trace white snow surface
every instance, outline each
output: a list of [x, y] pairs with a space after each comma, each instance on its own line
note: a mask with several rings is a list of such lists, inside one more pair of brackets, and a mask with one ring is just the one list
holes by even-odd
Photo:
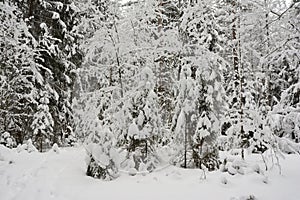
[[[252, 196], [259, 200], [281, 200], [285, 199], [294, 200], [300, 200], [299, 184], [300, 180], [300, 156], [295, 154], [285, 156], [285, 159], [281, 159], [282, 173], [280, 176], [276, 167], [262, 175], [254, 172], [243, 175], [237, 174], [233, 176], [228, 173], [219, 171], [206, 173], [206, 179], [203, 178], [203, 171], [198, 169], [184, 169], [169, 165], [164, 165], [158, 170], [150, 174], [131, 176], [123, 171], [118, 179], [109, 182], [91, 178], [85, 175], [86, 167], [84, 160], [86, 155], [85, 151], [82, 147], [70, 148], [61, 148], [59, 154], [52, 151], [45, 153], [31, 152], [23, 151], [19, 153], [15, 150], [10, 150], [0, 144], [0, 200], [70, 200], [84, 200], [103, 199], [112, 200], [116, 199], [129, 200], [152, 200], [156, 199], [169, 200], [184, 200], [203, 199], [207, 200], [212, 199], [244, 200]], [[246, 155], [246, 161], [256, 166], [259, 165], [263, 169], [263, 163], [259, 155]], [[228, 154], [222, 152], [221, 157]]]

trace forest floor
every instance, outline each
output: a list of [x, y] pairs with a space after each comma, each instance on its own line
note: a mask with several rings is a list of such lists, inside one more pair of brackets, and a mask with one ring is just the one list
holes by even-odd
[[[91, 200], [95, 199], [116, 200], [120, 199], [125, 200], [169, 200], [191, 200], [196, 199], [211, 200], [245, 200], [249, 199], [264, 200], [300, 200], [300, 156], [295, 154], [287, 155], [280, 157], [280, 165], [283, 173], [279, 174], [279, 168], [274, 165], [270, 170], [259, 173], [253, 172], [256, 170], [245, 170], [244, 175], [240, 174], [232, 175], [220, 171], [210, 172], [206, 173], [206, 179], [202, 170], [196, 169], [184, 169], [173, 166], [164, 167], [150, 174], [131, 176], [123, 172], [116, 180], [107, 182], [91, 178], [85, 175], [86, 168], [85, 159], [86, 154], [84, 148], [80, 147], [72, 148], [62, 148], [58, 154], [52, 151], [45, 153], [29, 153], [25, 151], [18, 153], [14, 150], [10, 150], [0, 145], [0, 200]], [[246, 162], [253, 166], [258, 164], [263, 167], [263, 162], [261, 156], [257, 155], [246, 155]], [[228, 152], [222, 152], [220, 157], [228, 155]]]

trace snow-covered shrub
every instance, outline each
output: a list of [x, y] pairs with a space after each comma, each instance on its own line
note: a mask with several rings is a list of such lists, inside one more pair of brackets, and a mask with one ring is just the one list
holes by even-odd
[[27, 142], [27, 149], [28, 153], [35, 152], [39, 151], [37, 149], [33, 144], [31, 139], [30, 138]]
[[295, 152], [295, 146], [299, 146], [292, 143], [300, 143], [300, 68], [296, 66], [294, 74], [297, 79], [294, 84], [292, 84], [285, 90], [281, 94], [281, 98], [279, 103], [274, 107], [270, 122], [271, 122], [271, 128], [275, 135], [279, 137], [279, 145], [280, 149], [284, 152], [290, 153]]
[[[274, 134], [274, 137], [277, 143], [280, 150], [285, 153], [300, 153], [300, 111], [299, 113], [300, 107], [299, 95], [300, 93], [300, 84], [299, 82], [292, 85], [288, 88], [282, 92], [280, 101], [274, 108], [271, 116], [270, 117], [270, 126], [271, 130]], [[298, 70], [298, 74], [300, 74], [300, 71]]]
[[77, 137], [76, 139], [75, 134], [70, 126], [67, 127], [67, 132], [65, 133], [63, 133], [63, 137], [64, 139], [63, 143], [64, 143], [70, 146], [75, 146], [75, 145], [77, 142]]
[[28, 153], [37, 152], [38, 152], [37, 148], [34, 146], [31, 139], [30, 139], [23, 144], [21, 145], [20, 143], [17, 147], [17, 152], [19, 153], [23, 151], [27, 151]]
[[125, 169], [126, 170], [133, 170], [130, 168], [134, 168], [138, 171], [150, 171], [150, 172], [156, 168], [159, 163], [159, 161], [155, 151], [155, 149], [153, 149], [153, 138], [148, 134], [150, 133], [146, 133], [144, 129], [143, 130], [139, 130], [138, 125], [133, 122], [129, 127], [127, 137], [128, 143], [126, 147], [127, 153], [126, 159], [122, 163], [121, 167]]
[[222, 172], [227, 172], [231, 175], [234, 175], [239, 174], [244, 175], [245, 173], [245, 169], [247, 168], [247, 164], [246, 166], [245, 161], [241, 160], [241, 158], [237, 158], [232, 162], [231, 162], [225, 159], [223, 163], [222, 163], [220, 168]]
[[288, 138], [282, 137], [284, 138], [279, 138], [277, 139], [278, 143], [278, 146], [280, 150], [284, 153], [290, 154], [299, 153], [300, 155], [300, 144], [298, 143], [296, 143]]
[[[252, 163], [253, 159], [251, 157], [248, 161], [248, 159], [245, 159], [245, 160], [241, 158], [242, 150], [243, 149], [233, 149], [235, 150], [229, 152], [230, 154], [225, 156], [222, 161], [220, 165], [220, 171], [232, 175], [241, 174], [239, 175], [244, 175], [256, 173], [260, 175], [264, 176], [266, 171], [268, 170], [268, 160], [273, 162], [274, 161], [273, 157], [272, 159], [268, 159], [268, 157], [274, 156], [272, 155], [267, 155], [267, 152], [270, 152], [271, 150], [266, 151], [262, 156], [261, 154], [262, 158], [259, 163], [258, 161], [259, 159], [258, 155], [252, 154], [250, 154], [250, 155], [255, 157], [256, 161], [256, 162]], [[251, 151], [248, 151], [248, 153], [251, 153]]]
[[89, 176], [105, 180], [112, 180], [118, 177], [119, 167], [119, 161], [118, 154], [114, 146], [114, 137], [111, 131], [107, 128], [103, 128], [97, 135], [94, 135], [93, 142], [87, 145], [86, 152], [87, 150], [87, 164], [88, 166], [86, 174]]
[[9, 132], [5, 132], [1, 134], [0, 137], [0, 144], [1, 144], [9, 148], [12, 148], [16, 146], [16, 142], [13, 136], [11, 136]]
[[60, 152], [60, 150], [57, 144], [55, 143], [52, 147], [52, 149], [51, 150], [56, 153], [59, 154]]

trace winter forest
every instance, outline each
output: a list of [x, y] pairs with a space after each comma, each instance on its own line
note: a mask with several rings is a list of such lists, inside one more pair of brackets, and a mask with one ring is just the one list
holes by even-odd
[[0, 200], [18, 199], [65, 200], [102, 198], [107, 199], [210, 199], [251, 200], [282, 199], [299, 200], [300, 164], [300, 0], [93, 0], [1, 0], [0, 5]]

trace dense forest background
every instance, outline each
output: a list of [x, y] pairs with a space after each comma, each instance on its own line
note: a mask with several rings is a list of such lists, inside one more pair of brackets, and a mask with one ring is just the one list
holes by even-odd
[[[4, 0], [0, 4], [0, 143], [10, 147], [25, 144], [34, 144], [41, 152], [56, 143], [60, 146], [72, 145], [76, 142], [83, 142], [89, 155], [87, 175], [105, 179], [114, 179], [119, 169], [126, 169], [132, 172], [139, 171], [153, 171], [162, 161], [160, 155], [166, 152], [171, 155], [171, 163], [187, 168], [198, 168], [210, 170], [218, 169], [222, 163], [218, 158], [218, 151], [240, 149], [242, 159], [245, 152], [262, 154], [267, 150], [271, 150], [275, 153], [299, 153], [300, 122], [300, 4], [298, 0], [287, 2], [283, 0], [248, 0], [244, 1], [232, 0], [149, 0], [124, 2], [105, 0], [78, 0], [74, 1], [30, 0], [26, 1]], [[124, 161], [119, 161], [123, 155]]]

